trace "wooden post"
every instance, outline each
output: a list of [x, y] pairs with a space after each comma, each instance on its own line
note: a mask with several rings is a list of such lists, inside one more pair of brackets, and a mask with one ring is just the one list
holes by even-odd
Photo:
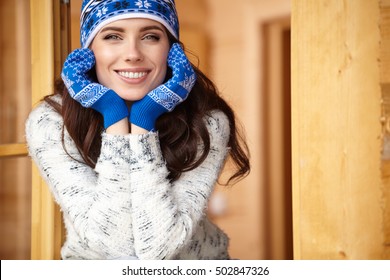
[[[31, 41], [32, 69], [32, 100], [33, 106], [46, 95], [53, 91], [54, 73], [54, 47], [53, 14], [55, 1], [49, 0], [30, 0], [31, 14], [31, 32], [32, 36]], [[58, 208], [55, 204], [47, 187], [35, 166], [33, 166], [32, 183], [32, 204], [31, 247], [31, 259], [59, 259], [62, 239], [62, 228], [61, 215]]]
[[380, 32], [379, 26], [381, 13], [389, 1], [375, 0], [371, 1], [361, 0], [348, 1], [330, 0], [292, 0], [292, 147], [293, 181], [294, 259], [378, 259], [389, 258], [389, 236], [389, 190], [386, 195], [385, 189], [389, 189], [389, 183], [384, 180], [382, 168], [386, 162], [381, 157], [383, 145], [383, 129], [381, 77], [384, 68], [379, 61], [390, 58], [388, 50], [386, 54], [381, 51], [381, 41], [389, 40], [390, 32]]

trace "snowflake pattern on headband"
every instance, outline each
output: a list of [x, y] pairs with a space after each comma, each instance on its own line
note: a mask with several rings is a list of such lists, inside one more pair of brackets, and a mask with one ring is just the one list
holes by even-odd
[[104, 8], [99, 10], [97, 13], [97, 17], [99, 18], [105, 15], [108, 11], [108, 9], [104, 7]]
[[143, 0], [145, 1], [139, 0], [134, 4], [140, 9], [143, 8], [149, 9], [151, 6], [151, 4], [147, 1], [149, 0]]

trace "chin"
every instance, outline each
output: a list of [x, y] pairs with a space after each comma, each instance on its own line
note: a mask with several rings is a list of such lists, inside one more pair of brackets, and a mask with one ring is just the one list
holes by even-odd
[[118, 95], [123, 99], [126, 101], [136, 101], [141, 100], [145, 95], [146, 97], [146, 93], [138, 93], [140, 94], [134, 93], [130, 93], [132, 94], [127, 93], [121, 94], [119, 93]]

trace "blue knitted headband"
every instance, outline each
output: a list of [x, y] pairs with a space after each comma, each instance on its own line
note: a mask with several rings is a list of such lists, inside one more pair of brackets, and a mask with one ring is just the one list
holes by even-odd
[[81, 22], [80, 35], [81, 44], [83, 48], [87, 48], [101, 28], [106, 25], [117, 20], [132, 18], [146, 18], [154, 20], [164, 25], [171, 34], [177, 39], [179, 39], [179, 23], [174, 0], [83, 0], [80, 22]]

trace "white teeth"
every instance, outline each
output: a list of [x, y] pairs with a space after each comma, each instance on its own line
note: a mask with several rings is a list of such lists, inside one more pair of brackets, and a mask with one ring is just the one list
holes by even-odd
[[127, 78], [134, 79], [140, 78], [146, 75], [148, 73], [146, 72], [129, 72], [121, 71], [117, 73], [122, 76]]

